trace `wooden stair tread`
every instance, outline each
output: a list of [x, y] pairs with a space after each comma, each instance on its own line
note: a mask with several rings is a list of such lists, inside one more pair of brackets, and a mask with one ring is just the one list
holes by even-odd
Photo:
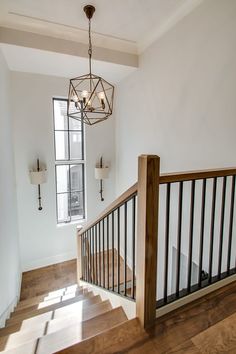
[[47, 293], [23, 300], [20, 301], [17, 305], [15, 309], [15, 310], [22, 309], [29, 306], [37, 304], [48, 299], [52, 299], [58, 297], [63, 296], [63, 295], [78, 291], [82, 291], [84, 290], [82, 286], [76, 286], [73, 286], [60, 289], [56, 291], [48, 292]]
[[9, 336], [0, 337], [0, 351], [6, 349], [10, 349], [18, 346], [43, 336], [57, 331], [69, 326], [89, 320], [97, 316], [105, 313], [111, 310], [112, 308], [109, 300], [106, 300], [97, 304], [91, 305], [89, 308], [85, 309], [82, 308], [80, 312], [70, 316], [56, 319], [46, 322], [40, 324], [40, 325], [8, 335]]
[[25, 330], [37, 327], [42, 323], [45, 323], [54, 319], [58, 319], [70, 316], [72, 314], [76, 314], [80, 309], [81, 303], [84, 310], [89, 311], [92, 306], [101, 302], [101, 296], [97, 295], [90, 298], [83, 300], [79, 302], [68, 305], [64, 307], [59, 308], [53, 311], [50, 311], [24, 320], [19, 322], [0, 329], [0, 337], [8, 335], [17, 332], [21, 330]]
[[28, 342], [13, 349], [7, 350], [3, 353], [14, 354], [33, 354], [37, 351], [37, 354], [51, 354], [68, 347], [87, 338], [91, 337], [101, 332], [117, 325], [128, 320], [122, 308], [118, 307], [96, 317], [78, 324], [69, 326], [65, 328], [54, 333], [51, 333], [36, 340]]
[[87, 293], [87, 290], [78, 290], [78, 291], [65, 294], [65, 295], [55, 297], [48, 299], [45, 301], [40, 302], [36, 304], [31, 304], [22, 308], [18, 308], [18, 306], [12, 314], [11, 313], [11, 318], [13, 318], [17, 316], [18, 315], [25, 313], [42, 308], [44, 308], [53, 304], [59, 303], [76, 297], [80, 295], [83, 295]]
[[86, 338], [93, 336], [103, 331], [127, 320], [127, 318], [121, 306], [107, 312], [92, 319], [79, 324], [70, 326], [64, 329], [40, 338], [37, 353], [42, 354], [52, 353], [67, 347]]
[[26, 312], [27, 313], [20, 314], [7, 320], [7, 325], [13, 324], [31, 317], [33, 317], [43, 313], [55, 310], [59, 308], [64, 307], [70, 304], [71, 304], [84, 300], [93, 296], [94, 296], [93, 292], [89, 292], [83, 295], [80, 295], [71, 299], [58, 303], [50, 305], [44, 308], [30, 311]]
[[217, 353], [218, 351], [222, 353], [236, 353], [236, 312], [234, 314], [217, 323], [206, 330], [195, 336], [191, 340], [201, 353], [205, 354]]
[[28, 342], [11, 349], [2, 351], [0, 353], [15, 354], [35, 354], [35, 349], [36, 351], [37, 345], [39, 340], [37, 338], [36, 340], [32, 340]]
[[132, 348], [139, 343], [149, 339], [148, 335], [141, 326], [137, 318], [135, 318], [113, 327], [91, 338], [86, 339], [81, 342], [57, 352], [63, 354], [78, 354], [91, 353], [95, 354], [102, 353], [110, 354], [128, 350], [128, 348]]

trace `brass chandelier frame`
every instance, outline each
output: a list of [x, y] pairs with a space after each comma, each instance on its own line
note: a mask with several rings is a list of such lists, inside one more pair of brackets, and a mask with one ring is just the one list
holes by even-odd
[[72, 79], [70, 79], [67, 113], [68, 117], [82, 121], [86, 124], [93, 125], [106, 120], [111, 115], [113, 110], [114, 90], [114, 86], [99, 76], [92, 73], [92, 52], [91, 29], [91, 20], [96, 8], [91, 5], [84, 6], [84, 11], [89, 21], [89, 46], [88, 50], [89, 62], [89, 73]]

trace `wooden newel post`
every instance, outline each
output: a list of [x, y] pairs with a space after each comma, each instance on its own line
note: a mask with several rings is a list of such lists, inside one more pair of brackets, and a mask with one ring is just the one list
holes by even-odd
[[82, 279], [82, 241], [81, 237], [82, 237], [80, 234], [80, 230], [78, 230], [77, 233], [77, 279], [78, 285], [80, 282], [81, 277]]
[[158, 226], [158, 214], [159, 192], [160, 158], [155, 155], [140, 155], [138, 161], [138, 210], [137, 233], [137, 254], [136, 277], [136, 314], [144, 328], [151, 326], [155, 322], [156, 306], [156, 290], [157, 268], [157, 248]]

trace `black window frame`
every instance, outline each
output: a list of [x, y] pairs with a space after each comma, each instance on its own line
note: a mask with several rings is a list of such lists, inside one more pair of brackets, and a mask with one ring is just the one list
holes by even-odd
[[[81, 129], [70, 129], [70, 124], [69, 126], [70, 119], [74, 119], [66, 116], [67, 122], [67, 129], [55, 129], [55, 107], [54, 105], [55, 101], [64, 101], [68, 105], [68, 99], [64, 98], [53, 97], [53, 123], [54, 145], [54, 151], [55, 173], [56, 199], [56, 210], [57, 224], [68, 224], [72, 222], [76, 222], [80, 221], [85, 220], [86, 216], [85, 186], [85, 149], [84, 128], [84, 124], [85, 123], [81, 122]], [[58, 131], [67, 133], [68, 145], [68, 159], [57, 159], [56, 150], [56, 132]], [[66, 192], [58, 192], [57, 187], [57, 166], [68, 166], [69, 175], [68, 182], [69, 180], [68, 191]], [[81, 132], [81, 150], [82, 154], [81, 159], [77, 158], [78, 159], [72, 158], [71, 160], [70, 151], [70, 132]], [[69, 219], [63, 221], [58, 219], [58, 195], [66, 193], [69, 197], [69, 204], [68, 211], [69, 211], [68, 215]], [[71, 183], [71, 166], [82, 166], [82, 190], [72, 190]], [[83, 213], [81, 218], [81, 214], [78, 218], [72, 216], [72, 207], [71, 205], [72, 201], [71, 197], [73, 193], [82, 193], [83, 203]]]

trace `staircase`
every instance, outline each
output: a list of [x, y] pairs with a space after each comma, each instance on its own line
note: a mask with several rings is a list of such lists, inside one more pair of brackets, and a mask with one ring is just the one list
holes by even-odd
[[137, 336], [141, 338], [146, 335], [136, 319], [129, 321], [122, 307], [112, 308], [111, 304], [109, 300], [102, 300], [99, 295], [95, 296], [93, 292], [88, 288], [83, 287], [76, 285], [71, 286], [20, 301], [8, 320], [5, 328], [0, 329], [0, 352], [15, 354], [43, 354], [59, 352], [68, 353], [73, 353], [73, 347], [71, 349], [67, 348], [76, 344], [76, 353], [90, 352], [86, 348], [103, 343], [106, 336], [106, 345], [111, 347], [115, 345], [116, 341], [121, 342], [123, 346], [132, 344], [132, 339], [137, 342]]

